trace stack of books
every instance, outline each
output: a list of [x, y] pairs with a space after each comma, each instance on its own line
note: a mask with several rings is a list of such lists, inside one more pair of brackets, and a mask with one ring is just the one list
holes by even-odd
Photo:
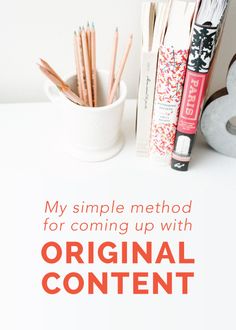
[[142, 39], [141, 68], [138, 101], [137, 118], [137, 132], [136, 147], [137, 155], [151, 158], [171, 165], [173, 169], [187, 172], [195, 137], [209, 79], [209, 72], [218, 43], [226, 11], [228, 0], [159, 0], [155, 2], [144, 2], [142, 10]]

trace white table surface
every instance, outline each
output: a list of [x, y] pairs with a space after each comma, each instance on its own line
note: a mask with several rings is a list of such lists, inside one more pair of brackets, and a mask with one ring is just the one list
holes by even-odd
[[[61, 133], [57, 107], [49, 103], [0, 105], [0, 138], [1, 152], [0, 169], [1, 215], [1, 262], [5, 271], [1, 273], [1, 300], [4, 304], [4, 312], [0, 322], [0, 329], [17, 330], [92, 329], [114, 330], [123, 329], [175, 330], [206, 329], [233, 329], [235, 302], [235, 232], [236, 160], [219, 154], [208, 147], [200, 136], [195, 147], [189, 172], [183, 173], [174, 171], [168, 167], [160, 167], [146, 159], [137, 159], [135, 153], [135, 136], [134, 132], [135, 100], [129, 100], [126, 104], [123, 126], [126, 143], [124, 148], [118, 156], [108, 161], [99, 163], [83, 163], [71, 157], [62, 150]], [[43, 293], [40, 284], [40, 279], [46, 268], [40, 257], [40, 248], [45, 241], [55, 239], [64, 241], [73, 238], [68, 233], [60, 234], [44, 234], [41, 229], [45, 200], [59, 200], [65, 203], [85, 200], [90, 201], [106, 201], [114, 199], [126, 203], [130, 202], [145, 203], [164, 200], [172, 202], [181, 202], [193, 200], [193, 209], [191, 219], [195, 229], [190, 233], [175, 233], [165, 237], [159, 235], [161, 239], [177, 241], [183, 239], [187, 241], [196, 260], [196, 277], [191, 284], [191, 294], [185, 297], [180, 295], [166, 296], [134, 296], [130, 295], [105, 297], [100, 295], [72, 297], [62, 294], [54, 298]], [[137, 240], [147, 240], [140, 235]], [[155, 236], [148, 237], [153, 240]]]

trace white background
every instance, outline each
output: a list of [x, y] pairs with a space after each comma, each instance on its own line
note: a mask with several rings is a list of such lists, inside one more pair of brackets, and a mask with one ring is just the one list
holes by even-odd
[[[73, 53], [73, 31], [88, 21], [94, 21], [97, 28], [98, 52], [98, 66], [103, 69], [109, 69], [112, 40], [115, 27], [118, 26], [120, 31], [120, 55], [123, 50], [129, 33], [134, 33], [134, 42], [127, 66], [125, 71], [124, 78], [128, 82], [129, 97], [136, 97], [139, 73], [139, 64], [141, 36], [140, 31], [140, 16], [142, 0], [59, 0], [10, 0], [2, 1], [0, 15], [0, 40], [1, 44], [0, 61], [0, 102], [22, 102], [47, 100], [42, 88], [44, 79], [35, 64], [39, 57], [45, 58], [65, 77], [74, 72]], [[213, 76], [210, 93], [225, 85], [225, 77], [227, 68], [232, 56], [236, 52], [235, 33], [236, 11], [236, 1], [232, 0], [222, 44]]]
[[[122, 329], [151, 330], [210, 330], [234, 329], [235, 319], [235, 233], [236, 159], [226, 157], [211, 150], [200, 139], [195, 148], [190, 171], [185, 173], [174, 171], [168, 167], [160, 167], [146, 159], [135, 158], [134, 139], [134, 124], [135, 102], [129, 101], [126, 106], [124, 125], [126, 144], [121, 153], [110, 161], [99, 163], [82, 163], [63, 151], [58, 115], [58, 107], [48, 104], [0, 105], [0, 130], [1, 152], [0, 175], [1, 188], [0, 249], [1, 270], [0, 291], [1, 312], [0, 325], [1, 330], [118, 330]], [[146, 237], [133, 231], [126, 237], [108, 233], [89, 235], [66, 231], [62, 233], [45, 233], [42, 229], [42, 223], [45, 217], [44, 210], [46, 200], [58, 200], [63, 203], [76, 204], [85, 201], [107, 202], [114, 199], [127, 205], [135, 202], [148, 204], [164, 200], [176, 203], [183, 203], [192, 199], [193, 205], [190, 219], [193, 224], [193, 232], [161, 233], [157, 230]], [[164, 263], [160, 266], [149, 266], [144, 263], [134, 266], [109, 265], [105, 267], [99, 263], [94, 266], [65, 265], [64, 261], [56, 265], [48, 265], [43, 262], [40, 254], [43, 244], [53, 239], [62, 244], [72, 240], [85, 242], [89, 240], [104, 241], [111, 240], [118, 244], [123, 239], [139, 241], [152, 240], [156, 249], [163, 240], [167, 240], [172, 247], [180, 240], [185, 240], [187, 257], [195, 257], [196, 265], [177, 266]], [[64, 274], [73, 271], [93, 271], [98, 274], [103, 271], [127, 271], [127, 267], [131, 271], [167, 271], [186, 270], [195, 272], [195, 278], [189, 281], [189, 295], [183, 296], [179, 293], [180, 286], [175, 287], [175, 294], [169, 296], [165, 294], [144, 296], [135, 296], [128, 294], [121, 296], [114, 294], [104, 296], [98, 293], [90, 296], [84, 293], [72, 297], [64, 292], [51, 297], [42, 291], [41, 278], [51, 270]], [[70, 220], [71, 213], [64, 218]], [[152, 219], [158, 222], [160, 217]], [[134, 220], [129, 216], [129, 223]]]

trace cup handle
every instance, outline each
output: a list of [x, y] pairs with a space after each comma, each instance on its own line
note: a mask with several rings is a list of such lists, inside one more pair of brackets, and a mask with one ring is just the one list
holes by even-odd
[[47, 96], [51, 102], [58, 102], [60, 99], [60, 93], [57, 87], [50, 82], [48, 81], [46, 81], [44, 85], [44, 90]]

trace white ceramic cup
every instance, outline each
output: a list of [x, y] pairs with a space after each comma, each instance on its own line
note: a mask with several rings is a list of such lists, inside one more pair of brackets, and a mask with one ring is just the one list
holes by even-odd
[[[125, 100], [127, 93], [127, 88], [124, 82], [121, 80], [118, 92], [118, 96], [111, 105], [106, 105], [109, 73], [105, 71], [98, 71], [97, 75], [98, 97], [98, 108], [80, 106], [72, 102], [59, 92], [57, 88], [50, 83], [45, 86], [46, 94], [52, 102], [56, 102], [60, 110], [61, 116], [62, 127], [64, 134], [65, 147], [68, 152], [80, 160], [91, 162], [102, 161], [113, 157], [120, 152], [123, 146], [124, 142], [121, 126]], [[67, 81], [67, 83], [75, 92], [76, 88], [76, 76], [72, 76]]]

